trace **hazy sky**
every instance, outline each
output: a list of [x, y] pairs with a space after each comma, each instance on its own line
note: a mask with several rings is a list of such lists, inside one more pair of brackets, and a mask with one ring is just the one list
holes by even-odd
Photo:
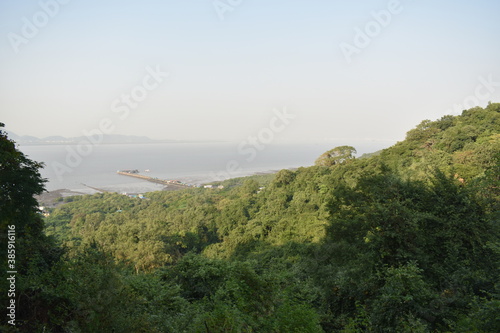
[[[288, 141], [360, 140], [402, 140], [406, 132], [424, 119], [435, 119], [460, 109], [453, 105], [486, 105], [488, 101], [500, 102], [500, 0], [457, 1], [403, 0], [399, 1], [269, 0], [135, 0], [48, 0], [34, 1], [0, 0], [0, 121], [6, 123], [7, 129], [22, 135], [46, 136], [53, 135], [76, 136], [98, 128], [103, 119], [115, 134], [146, 135], [156, 139], [198, 139], [239, 141], [266, 128], [280, 129], [275, 138]], [[273, 109], [284, 110], [295, 116], [285, 125], [277, 120]]]

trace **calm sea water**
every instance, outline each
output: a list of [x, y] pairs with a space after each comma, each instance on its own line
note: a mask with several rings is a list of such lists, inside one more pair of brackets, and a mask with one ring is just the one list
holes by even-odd
[[[143, 192], [161, 190], [162, 186], [157, 184], [116, 174], [116, 170], [129, 169], [138, 169], [142, 174], [163, 179], [178, 180], [193, 184], [198, 184], [262, 172], [313, 165], [316, 158], [325, 151], [337, 146], [332, 143], [291, 145], [268, 145], [261, 151], [257, 151], [253, 159], [249, 160], [253, 155], [248, 152], [243, 154], [238, 152], [238, 144], [228, 143], [157, 143], [153, 144], [105, 144], [92, 147], [92, 152], [76, 163], [67, 163], [67, 159], [78, 147], [73, 145], [45, 145], [19, 146], [20, 150], [33, 160], [45, 163], [45, 168], [41, 170], [42, 176], [48, 179], [47, 190], [66, 189], [88, 193], [94, 192], [83, 184], [102, 189], [119, 192]], [[380, 143], [367, 143], [363, 147], [357, 146], [358, 153], [372, 152], [388, 146]], [[69, 167], [63, 172], [57, 169], [62, 165]]]

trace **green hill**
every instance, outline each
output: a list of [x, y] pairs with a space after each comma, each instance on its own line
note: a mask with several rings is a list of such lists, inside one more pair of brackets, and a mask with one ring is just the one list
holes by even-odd
[[[358, 159], [335, 154], [319, 159], [318, 165], [293, 171], [282, 170], [273, 176], [250, 177], [222, 182], [224, 189], [188, 189], [176, 192], [149, 192], [145, 201], [111, 193], [78, 197], [54, 210], [45, 220], [46, 233], [67, 251], [56, 265], [40, 269], [46, 272], [27, 284], [27, 292], [43, 288], [38, 294], [40, 306], [32, 312], [40, 327], [70, 331], [163, 332], [500, 332], [499, 296], [500, 140], [500, 104], [490, 104], [485, 108], [472, 108], [457, 116], [447, 116], [435, 121], [426, 120], [408, 132], [405, 140], [376, 154]], [[51, 306], [50, 316], [36, 316], [45, 307]], [[334, 158], [336, 163], [323, 163], [325, 158]]]

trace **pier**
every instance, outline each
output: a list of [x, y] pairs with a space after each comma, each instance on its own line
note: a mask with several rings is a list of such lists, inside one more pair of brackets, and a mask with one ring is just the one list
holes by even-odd
[[117, 174], [141, 179], [151, 182], [167, 186], [168, 187], [174, 189], [180, 189], [192, 187], [177, 180], [165, 180], [153, 177], [151, 177], [139, 174], [137, 170], [119, 170], [118, 169]]
[[111, 191], [109, 191], [102, 189], [90, 186], [83, 183], [80, 184], [88, 188], [95, 190], [99, 192], [105, 193], [109, 193]]

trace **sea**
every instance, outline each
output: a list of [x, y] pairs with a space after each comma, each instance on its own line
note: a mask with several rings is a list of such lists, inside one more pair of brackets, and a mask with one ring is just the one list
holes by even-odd
[[[47, 191], [63, 189], [89, 194], [95, 193], [97, 189], [121, 193], [138, 193], [162, 190], [163, 185], [117, 174], [117, 170], [138, 170], [140, 174], [167, 180], [176, 180], [196, 186], [225, 179], [309, 166], [313, 165], [316, 158], [324, 152], [339, 145], [330, 142], [301, 144], [276, 144], [262, 145], [257, 148], [253, 146], [239, 147], [239, 144], [224, 142], [198, 143], [192, 142], [187, 143], [174, 142], [170, 143], [122, 144], [104, 144], [82, 147], [75, 145], [18, 145], [19, 149], [32, 160], [43, 163], [45, 167], [39, 171], [43, 178], [47, 179], [45, 186]], [[358, 155], [375, 151], [388, 147], [389, 143], [367, 141], [357, 146]]]

